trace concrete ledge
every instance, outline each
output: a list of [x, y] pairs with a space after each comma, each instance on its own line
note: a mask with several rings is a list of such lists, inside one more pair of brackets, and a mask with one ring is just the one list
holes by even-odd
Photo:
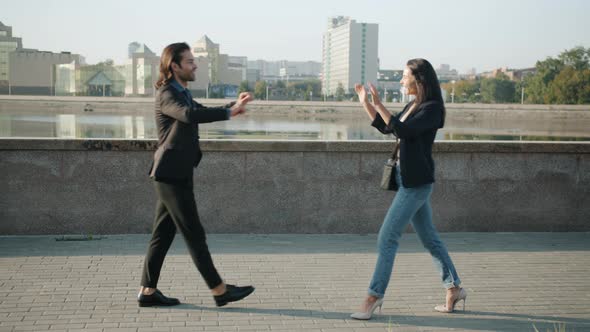
[[[203, 141], [204, 159], [194, 176], [196, 199], [204, 226], [211, 233], [341, 233], [360, 234], [377, 233], [394, 194], [378, 189], [383, 164], [392, 147], [391, 142], [257, 141], [219, 141]], [[104, 140], [0, 139], [0, 235], [27, 234], [121, 234], [150, 232], [156, 198], [147, 173], [156, 144], [154, 140]], [[466, 231], [487, 232], [512, 231], [590, 231], [590, 143], [520, 142], [439, 142], [435, 143], [436, 183], [432, 198], [434, 218], [440, 231]]]
[[[289, 140], [281, 141], [259, 140], [202, 140], [201, 146], [204, 151], [226, 151], [291, 152], [390, 152], [392, 147], [392, 142], [386, 141], [305, 141]], [[505, 141], [437, 141], [433, 148], [433, 152], [460, 153], [562, 153], [590, 153], [590, 142], [541, 142]], [[157, 146], [157, 140], [97, 139], [92, 140], [76, 139], [38, 139], [34, 138], [26, 139], [0, 138], [0, 150], [56, 150], [79, 151], [154, 151]]]
[[[96, 97], [82, 96], [78, 97], [62, 96], [37, 96], [15, 95], [0, 95], [0, 100], [7, 102], [24, 102], [29, 103], [33, 102], [52, 103], [78, 103], [115, 104], [149, 104], [151, 110], [152, 109], [154, 97]], [[533, 110], [556, 111], [590, 111], [590, 105], [556, 105], [534, 104], [494, 104], [472, 103], [446, 103], [446, 107], [450, 109], [478, 109], [487, 110], [492, 109], [513, 111], [511, 110]], [[339, 102], [332, 101], [328, 102], [318, 101], [301, 101], [255, 100], [249, 105], [267, 107], [273, 106], [284, 107], [303, 107], [326, 108], [353, 108], [357, 109], [361, 108], [358, 102], [345, 101]], [[198, 98], [199, 102], [205, 105], [218, 105], [227, 103], [233, 99], [212, 99]], [[389, 106], [398, 107], [403, 107], [403, 103], [385, 103]]]

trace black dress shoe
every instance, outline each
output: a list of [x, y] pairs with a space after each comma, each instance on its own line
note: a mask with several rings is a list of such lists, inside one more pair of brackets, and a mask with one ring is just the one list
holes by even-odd
[[140, 307], [163, 306], [172, 306], [180, 304], [180, 301], [177, 299], [164, 296], [158, 289], [153, 294], [149, 295], [140, 294], [138, 297], [138, 303]]
[[225, 305], [230, 302], [238, 301], [246, 297], [254, 292], [255, 288], [251, 286], [245, 286], [241, 287], [228, 284], [226, 284], [226, 292], [221, 295], [213, 296], [216, 303], [216, 306], [220, 307]]

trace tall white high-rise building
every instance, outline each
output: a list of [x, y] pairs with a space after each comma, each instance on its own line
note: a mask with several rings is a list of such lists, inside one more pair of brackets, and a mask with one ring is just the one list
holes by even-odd
[[322, 80], [322, 90], [325, 95], [334, 95], [340, 83], [344, 89], [345, 93], [352, 93], [355, 83], [364, 84], [368, 82], [376, 83], [377, 79], [378, 65], [378, 24], [368, 23], [358, 23], [348, 17], [341, 16], [328, 19], [328, 28], [323, 37]]

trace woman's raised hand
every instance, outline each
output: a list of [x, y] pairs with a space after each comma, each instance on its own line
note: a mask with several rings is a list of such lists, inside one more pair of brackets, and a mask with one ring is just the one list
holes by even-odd
[[359, 102], [364, 103], [368, 102], [367, 101], [367, 93], [363, 85], [357, 83], [356, 85], [355, 83], [355, 91], [357, 94], [359, 98]]

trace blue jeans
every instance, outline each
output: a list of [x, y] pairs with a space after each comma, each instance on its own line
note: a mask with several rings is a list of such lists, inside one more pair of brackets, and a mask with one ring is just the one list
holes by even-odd
[[380, 298], [384, 296], [392, 273], [394, 260], [401, 236], [411, 220], [413, 227], [425, 248], [429, 251], [433, 258], [435, 265], [441, 276], [444, 287], [448, 289], [460, 285], [460, 281], [452, 261], [445, 246], [440, 239], [432, 221], [432, 212], [430, 202], [433, 185], [428, 184], [413, 188], [406, 188], [402, 186], [400, 170], [398, 165], [396, 178], [399, 185], [399, 189], [388, 211], [378, 236], [378, 257], [374, 273], [367, 294]]

